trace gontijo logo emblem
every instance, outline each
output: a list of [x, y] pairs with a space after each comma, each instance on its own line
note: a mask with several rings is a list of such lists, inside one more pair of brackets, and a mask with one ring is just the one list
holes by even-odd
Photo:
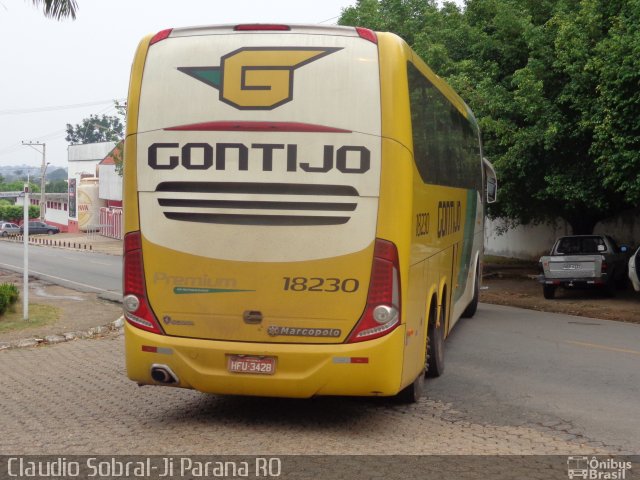
[[339, 48], [304, 47], [244, 47], [221, 57], [220, 67], [178, 67], [178, 70], [219, 90], [220, 100], [238, 109], [245, 110], [269, 110], [277, 108], [293, 99], [294, 71], [299, 68], [342, 49]]

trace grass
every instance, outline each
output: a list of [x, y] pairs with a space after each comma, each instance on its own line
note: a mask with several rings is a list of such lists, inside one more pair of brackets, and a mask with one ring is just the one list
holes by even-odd
[[0, 316], [0, 333], [4, 333], [17, 331], [35, 327], [39, 327], [56, 322], [60, 316], [60, 309], [54, 306], [37, 304], [29, 304], [29, 320], [25, 321], [23, 318], [22, 304], [10, 307], [4, 314]]

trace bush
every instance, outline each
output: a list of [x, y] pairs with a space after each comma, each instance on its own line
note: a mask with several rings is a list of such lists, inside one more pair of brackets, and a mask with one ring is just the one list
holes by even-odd
[[7, 308], [11, 306], [16, 303], [19, 297], [19, 292], [17, 288], [14, 284], [4, 283], [0, 285], [0, 314], [4, 314]]
[[[9, 205], [0, 205], [0, 219], [11, 222], [18, 223], [22, 221], [24, 217], [23, 206]], [[38, 206], [30, 205], [28, 214], [30, 219], [36, 219], [40, 216], [40, 211]]]

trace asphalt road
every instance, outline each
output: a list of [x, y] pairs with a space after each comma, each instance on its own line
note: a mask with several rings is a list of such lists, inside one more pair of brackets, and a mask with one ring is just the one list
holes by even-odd
[[561, 425], [569, 433], [581, 435], [640, 454], [640, 325], [483, 304], [477, 316], [471, 319], [461, 319], [446, 342], [447, 362], [445, 375], [429, 383], [429, 395], [452, 404], [456, 409], [468, 413], [476, 421], [499, 425]]
[[[122, 257], [93, 252], [79, 251], [35, 245], [29, 245], [29, 274], [76, 290], [102, 294], [108, 297], [121, 296], [122, 286]], [[0, 242], [0, 268], [23, 272], [23, 247], [22, 243]]]

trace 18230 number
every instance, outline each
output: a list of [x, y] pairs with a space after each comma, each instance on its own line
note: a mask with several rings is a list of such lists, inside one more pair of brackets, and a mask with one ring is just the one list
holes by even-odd
[[284, 283], [284, 290], [298, 292], [308, 291], [313, 292], [325, 292], [332, 293], [337, 292], [352, 293], [357, 291], [359, 287], [359, 280], [352, 278], [342, 279], [338, 278], [302, 277], [283, 277]]

